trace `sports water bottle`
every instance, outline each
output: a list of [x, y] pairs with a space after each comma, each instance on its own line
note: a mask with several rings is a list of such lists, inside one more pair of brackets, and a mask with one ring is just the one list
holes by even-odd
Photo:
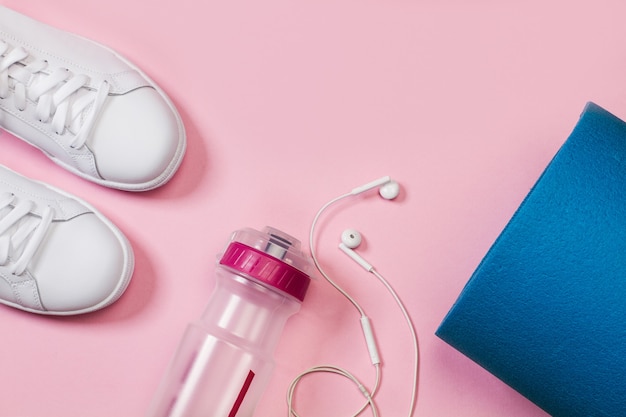
[[309, 257], [302, 252], [300, 242], [292, 237], [273, 228], [267, 227], [261, 232], [248, 228], [234, 232], [216, 267], [216, 287], [203, 314], [199, 320], [190, 324], [157, 392], [148, 414], [149, 417], [251, 417], [274, 368], [273, 353], [287, 319], [299, 310], [310, 281], [308, 271], [310, 264]]

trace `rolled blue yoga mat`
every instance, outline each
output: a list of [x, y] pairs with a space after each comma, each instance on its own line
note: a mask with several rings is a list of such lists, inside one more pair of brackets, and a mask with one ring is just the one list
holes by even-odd
[[626, 416], [626, 123], [595, 104], [589, 102], [568, 139], [558, 152], [481, 262], [436, 332], [439, 337], [489, 371], [555, 417]]

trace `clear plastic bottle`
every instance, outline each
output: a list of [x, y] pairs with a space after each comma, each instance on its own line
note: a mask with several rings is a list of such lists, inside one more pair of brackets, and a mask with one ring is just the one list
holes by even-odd
[[261, 232], [251, 229], [244, 229], [234, 233], [216, 268], [216, 287], [200, 320], [190, 324], [156, 394], [147, 416], [152, 417], [251, 417], [273, 370], [273, 353], [288, 318], [298, 311], [311, 279], [307, 273], [310, 263], [308, 256], [301, 251], [300, 242], [292, 237], [275, 229], [267, 227]]

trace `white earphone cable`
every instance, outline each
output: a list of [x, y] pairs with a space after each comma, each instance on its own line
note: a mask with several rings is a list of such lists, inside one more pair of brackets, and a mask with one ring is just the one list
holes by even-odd
[[[301, 417], [294, 409], [293, 402], [296, 387], [303, 377], [315, 373], [326, 372], [340, 375], [352, 381], [359, 389], [366, 398], [366, 402], [352, 417], [357, 417], [369, 406], [374, 417], [379, 417], [378, 410], [374, 401], [374, 397], [380, 385], [381, 375], [381, 364], [374, 362], [376, 377], [374, 388], [370, 391], [350, 372], [342, 368], [330, 365], [316, 366], [301, 373], [290, 384], [287, 395], [288, 417]], [[398, 295], [385, 278], [372, 267], [369, 271], [380, 281], [392, 296], [401, 311], [410, 330], [414, 349], [414, 366], [412, 394], [408, 417], [414, 414], [417, 396], [419, 367], [419, 346], [416, 332], [407, 310]], [[315, 229], [318, 221], [321, 216], [329, 207], [342, 200], [351, 197], [355, 193], [348, 193], [333, 199], [321, 207], [315, 216], [312, 222], [309, 235], [309, 245], [311, 256], [315, 266], [323, 277], [357, 309], [362, 319], [367, 317], [363, 309], [356, 300], [331, 279], [321, 266], [317, 258], [314, 241]]]
[[303, 377], [311, 374], [325, 372], [342, 376], [353, 382], [359, 389], [362, 394], [366, 397], [367, 401], [358, 411], [350, 417], [356, 417], [362, 413], [368, 406], [371, 408], [373, 417], [379, 417], [379, 413], [373, 398], [380, 384], [381, 374], [380, 364], [376, 364], [376, 380], [374, 388], [371, 392], [350, 372], [342, 368], [331, 365], [322, 365], [313, 367], [301, 373], [292, 381], [287, 394], [287, 401], [289, 412], [289, 417], [301, 417], [295, 410], [293, 404], [293, 399], [296, 387]]
[[319, 209], [312, 222], [309, 235], [309, 245], [311, 256], [315, 266], [323, 277], [350, 302], [351, 302], [358, 311], [361, 316], [365, 316], [365, 313], [362, 307], [344, 290], [328, 276], [321, 266], [318, 260], [315, 248], [314, 237], [315, 228], [320, 217], [329, 207], [342, 200], [350, 197], [354, 194], [348, 193], [331, 200]]
[[413, 414], [416, 406], [419, 374], [419, 346], [416, 331], [406, 308], [396, 292], [382, 275], [374, 269], [370, 272], [375, 275], [387, 289], [392, 296], [399, 307], [404, 317], [410, 331], [414, 348], [413, 363], [414, 364], [412, 386], [412, 394], [410, 407], [408, 416], [411, 417]]

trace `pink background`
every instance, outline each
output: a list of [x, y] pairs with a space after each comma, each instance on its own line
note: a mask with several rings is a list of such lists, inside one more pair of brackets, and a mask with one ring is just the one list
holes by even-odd
[[[360, 251], [391, 282], [406, 303], [418, 330], [422, 358], [417, 416], [546, 416], [537, 407], [433, 335], [435, 330], [483, 256], [574, 125], [586, 102], [592, 100], [619, 116], [626, 118], [626, 4], [622, 0], [490, 1], [427, 0], [177, 1], [1, 0], [1, 4], [111, 46], [140, 66], [169, 93], [182, 114], [188, 132], [188, 153], [177, 176], [164, 188], [139, 195], [104, 189], [64, 172], [40, 153], [5, 133], [0, 136], [0, 163], [33, 178], [46, 180], [91, 202], [114, 221], [130, 238], [138, 260], [133, 280], [121, 301], [101, 312], [74, 318], [48, 318], [0, 307], [0, 417], [129, 417], [142, 416], [187, 323], [200, 315], [212, 289], [215, 258], [233, 229], [271, 225], [305, 240], [313, 214], [326, 201], [376, 177], [389, 174], [402, 182], [403, 197], [390, 204], [372, 194], [341, 205], [322, 220], [318, 242], [320, 261], [363, 305], [373, 321], [384, 362], [383, 384], [377, 399], [382, 416], [406, 416], [409, 402], [411, 344], [402, 318], [380, 286], [335, 248], [343, 228], [360, 228], [367, 242]], [[300, 313], [289, 321], [278, 349], [276, 372], [255, 415], [286, 416], [285, 393], [291, 378], [310, 366], [329, 363], [349, 368], [370, 385], [374, 378], [353, 308], [321, 279], [314, 284]], [[349, 415], [363, 402], [356, 389], [340, 378], [321, 376], [304, 381], [296, 400], [303, 417]]]

